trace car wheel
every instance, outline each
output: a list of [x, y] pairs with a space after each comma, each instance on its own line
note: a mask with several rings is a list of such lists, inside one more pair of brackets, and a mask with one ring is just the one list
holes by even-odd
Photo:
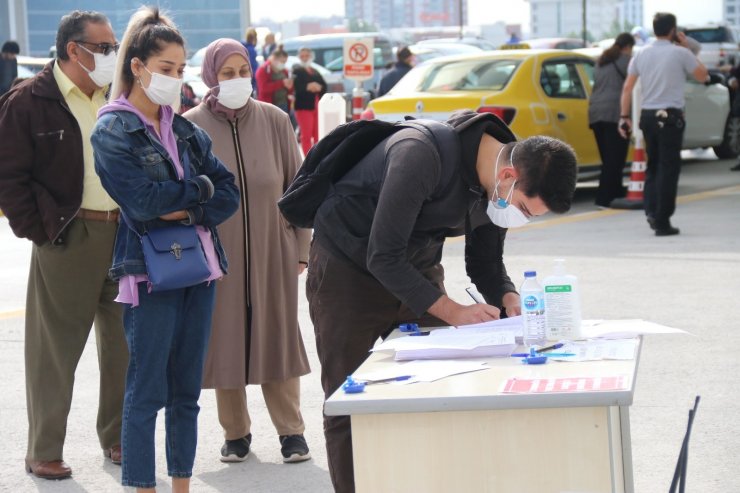
[[718, 146], [714, 146], [713, 149], [718, 158], [723, 159], [731, 159], [737, 157], [740, 153], [740, 117], [730, 115], [726, 123], [723, 142]]

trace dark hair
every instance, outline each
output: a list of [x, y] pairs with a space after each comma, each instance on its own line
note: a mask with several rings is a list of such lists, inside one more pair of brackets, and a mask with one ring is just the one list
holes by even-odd
[[286, 58], [288, 57], [288, 53], [284, 50], [284, 48], [283, 44], [280, 44], [272, 51], [271, 56], [282, 58]]
[[120, 50], [119, 61], [122, 60], [120, 76], [121, 88], [114, 82], [111, 97], [114, 98], [129, 90], [134, 81], [134, 75], [131, 68], [131, 61], [137, 57], [143, 64], [152, 56], [159, 54], [167, 44], [174, 43], [185, 48], [185, 41], [173, 22], [156, 7], [142, 7], [131, 19], [124, 35]]
[[397, 50], [396, 54], [398, 62], [405, 62], [409, 57], [413, 56], [413, 54], [410, 49], [406, 46], [405, 46]]
[[653, 21], [653, 30], [656, 36], [664, 37], [669, 35], [672, 29], [676, 28], [677, 22], [675, 15], [668, 13], [663, 12], [659, 12], [654, 15]]
[[19, 44], [15, 41], [9, 40], [11, 41], [6, 41], [2, 46], [1, 52], [4, 53], [9, 53], [17, 55], [20, 53], [20, 49]]
[[616, 61], [621, 54], [621, 50], [627, 47], [631, 47], [635, 45], [635, 39], [630, 33], [624, 32], [618, 35], [611, 47], [605, 50], [599, 58], [597, 63], [600, 67]]
[[514, 144], [507, 145], [517, 145], [513, 150], [513, 164], [519, 173], [518, 186], [526, 196], [531, 198], [539, 196], [550, 211], [557, 213], [564, 213], [570, 209], [576, 186], [577, 176], [577, 167], [575, 151], [566, 143], [554, 138], [545, 136], [534, 136]]
[[76, 10], [62, 17], [58, 29], [56, 37], [56, 55], [59, 60], [69, 60], [67, 49], [67, 44], [71, 41], [83, 40], [86, 28], [89, 23], [108, 24], [109, 20], [104, 14], [93, 11], [82, 11]]

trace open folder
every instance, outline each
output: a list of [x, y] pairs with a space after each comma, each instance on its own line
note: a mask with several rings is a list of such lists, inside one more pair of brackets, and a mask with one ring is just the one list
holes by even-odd
[[374, 347], [371, 351], [395, 351], [395, 361], [432, 359], [484, 358], [491, 357], [509, 357], [516, 347], [514, 332], [473, 329], [460, 329], [450, 328], [433, 330], [429, 336], [404, 336], [388, 340]]

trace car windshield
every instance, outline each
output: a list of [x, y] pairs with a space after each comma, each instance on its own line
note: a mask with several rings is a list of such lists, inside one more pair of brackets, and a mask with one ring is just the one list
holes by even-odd
[[505, 87], [520, 62], [519, 60], [504, 59], [490, 60], [473, 59], [475, 60], [460, 60], [438, 63], [423, 64], [410, 72], [393, 88], [392, 93], [396, 94], [406, 91], [421, 91], [428, 92], [458, 90], [468, 91], [473, 90], [500, 91]]
[[686, 35], [691, 37], [701, 43], [717, 43], [728, 42], [732, 41], [728, 37], [728, 32], [722, 28], [709, 28], [705, 29], [687, 29], [685, 32]]

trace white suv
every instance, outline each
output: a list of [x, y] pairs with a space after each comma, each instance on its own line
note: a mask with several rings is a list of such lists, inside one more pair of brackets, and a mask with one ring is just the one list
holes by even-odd
[[738, 43], [740, 37], [737, 30], [733, 27], [722, 25], [707, 25], [703, 26], [694, 26], [683, 29], [684, 33], [697, 41], [701, 44], [701, 50], [698, 55], [699, 59], [706, 65], [708, 69], [716, 69], [723, 65], [729, 65], [734, 66], [740, 62], [740, 49]]

